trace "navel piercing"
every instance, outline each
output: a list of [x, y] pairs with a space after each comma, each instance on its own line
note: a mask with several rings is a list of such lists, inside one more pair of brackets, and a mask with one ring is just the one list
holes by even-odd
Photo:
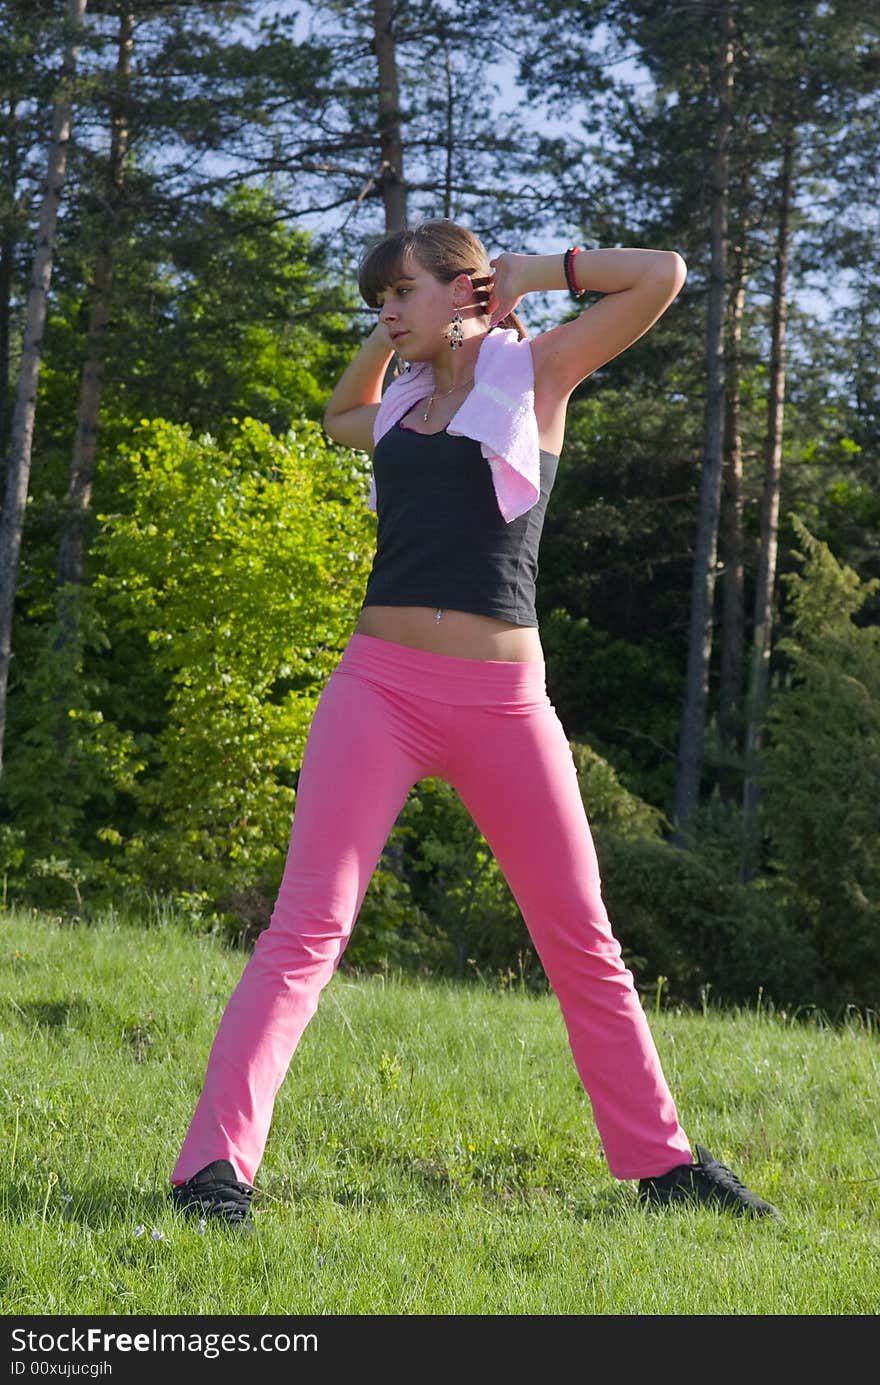
[[435, 615], [435, 623], [439, 623], [442, 616], [443, 612], [442, 608], [437, 608]]

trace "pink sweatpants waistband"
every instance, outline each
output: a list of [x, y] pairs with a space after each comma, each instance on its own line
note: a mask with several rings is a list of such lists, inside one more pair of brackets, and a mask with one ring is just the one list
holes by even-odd
[[356, 632], [351, 635], [337, 668], [338, 673], [350, 674], [434, 701], [461, 706], [535, 703], [546, 701], [546, 665], [544, 660], [528, 661], [508, 661], [472, 659], [426, 651]]

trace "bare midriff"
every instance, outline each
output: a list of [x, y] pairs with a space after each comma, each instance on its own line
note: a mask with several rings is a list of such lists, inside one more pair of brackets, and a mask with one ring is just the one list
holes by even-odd
[[472, 659], [519, 662], [544, 660], [538, 628], [517, 625], [492, 617], [443, 608], [438, 620], [438, 608], [394, 606], [368, 606], [361, 609], [355, 632], [425, 651]]

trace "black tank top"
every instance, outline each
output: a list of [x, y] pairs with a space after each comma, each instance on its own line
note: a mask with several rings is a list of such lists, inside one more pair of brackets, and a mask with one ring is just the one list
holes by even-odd
[[540, 497], [528, 511], [508, 523], [500, 513], [489, 466], [476, 440], [443, 432], [426, 435], [397, 424], [386, 432], [375, 447], [373, 460], [377, 505], [377, 546], [362, 605], [426, 606], [487, 615], [522, 626], [537, 626], [535, 598], [539, 545], [547, 503], [556, 477], [558, 458], [550, 452], [540, 451]]

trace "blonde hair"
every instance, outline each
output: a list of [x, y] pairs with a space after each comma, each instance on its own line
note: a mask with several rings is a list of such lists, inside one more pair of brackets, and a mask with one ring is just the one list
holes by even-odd
[[[461, 274], [479, 278], [492, 276], [486, 249], [480, 239], [470, 230], [448, 219], [438, 218], [423, 221], [411, 228], [392, 233], [367, 248], [359, 263], [358, 282], [361, 295], [370, 307], [378, 307], [378, 296], [404, 273], [410, 255], [441, 283], [450, 283]], [[516, 330], [519, 337], [524, 339], [527, 334], [516, 314], [511, 313], [498, 325]], [[481, 312], [488, 313], [488, 303], [481, 304]]]

